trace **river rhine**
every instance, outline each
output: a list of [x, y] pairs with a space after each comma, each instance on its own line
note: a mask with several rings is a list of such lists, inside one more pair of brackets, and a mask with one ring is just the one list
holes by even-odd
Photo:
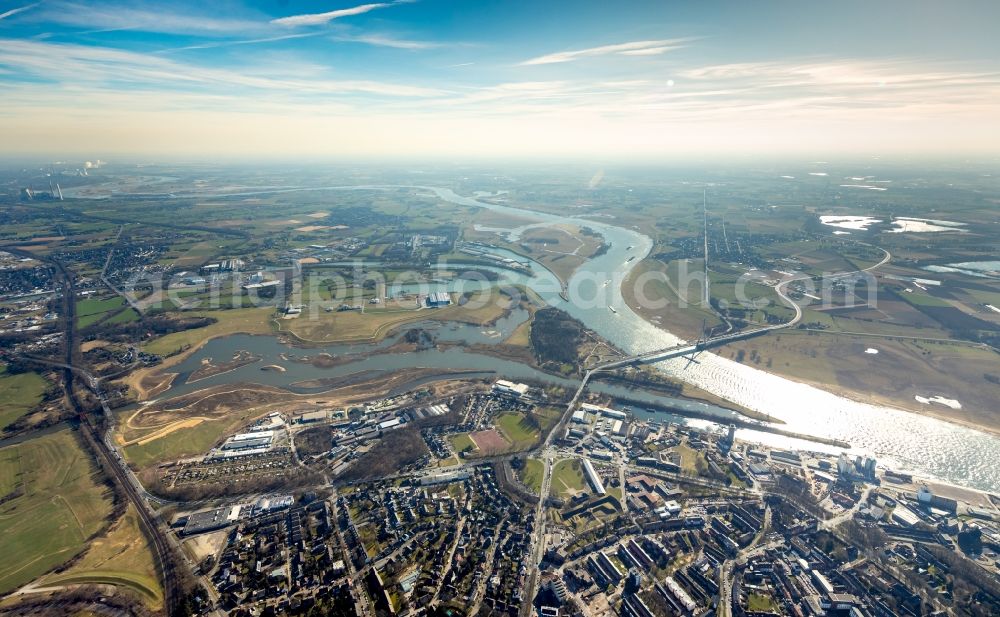
[[[853, 445], [852, 452], [869, 454], [877, 458], [880, 465], [967, 487], [1000, 492], [1000, 471], [994, 462], [1000, 459], [1000, 437], [913, 413], [858, 402], [708, 353], [702, 353], [695, 364], [681, 358], [656, 364], [659, 370], [724, 398], [783, 420], [790, 431], [845, 441]], [[623, 302], [620, 286], [627, 273], [652, 250], [653, 241], [640, 232], [589, 219], [565, 217], [508, 207], [458, 195], [449, 189], [429, 187], [333, 186], [302, 188], [271, 188], [237, 195], [306, 191], [419, 189], [435, 195], [442, 200], [459, 205], [484, 208], [544, 224], [565, 223], [587, 226], [601, 234], [610, 247], [607, 253], [589, 260], [569, 280], [570, 303], [560, 297], [561, 286], [552, 274], [537, 265], [532, 277], [505, 273], [501, 280], [526, 284], [548, 303], [562, 308], [629, 355], [669, 347], [681, 339], [639, 317]], [[481, 356], [482, 360], [470, 365], [470, 354], [454, 349], [444, 352], [417, 352], [417, 356], [381, 354], [340, 368], [351, 367], [351, 371], [425, 366], [488, 369], [513, 378], [538, 377], [522, 365]], [[779, 447], [804, 447], [818, 451], [830, 448], [766, 433], [740, 429], [739, 437]], [[226, 341], [214, 341], [188, 362], [207, 356], [226, 360], [240, 339]], [[194, 384], [200, 387], [224, 381], [251, 380], [247, 368]], [[310, 371], [295, 370], [295, 378], [285, 375], [282, 381], [287, 382], [335, 374], [300, 363]], [[267, 383], [275, 373], [265, 373], [253, 368], [253, 381]], [[178, 380], [169, 395], [192, 389]], [[179, 366], [182, 373], [195, 365]]]

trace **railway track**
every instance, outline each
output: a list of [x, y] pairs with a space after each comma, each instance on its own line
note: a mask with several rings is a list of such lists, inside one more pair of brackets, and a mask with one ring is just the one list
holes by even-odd
[[[9, 252], [32, 258], [48, 264], [54, 268], [62, 290], [62, 303], [61, 318], [64, 333], [62, 373], [64, 390], [77, 418], [77, 424], [82, 435], [109, 472], [114, 476], [115, 484], [137, 510], [141, 529], [152, 545], [155, 560], [160, 573], [163, 592], [164, 612], [168, 617], [176, 614], [180, 601], [181, 591], [174, 571], [176, 560], [172, 546], [136, 487], [116, 452], [112, 452], [101, 436], [100, 426], [95, 426], [93, 416], [80, 400], [75, 389], [75, 374], [78, 370], [78, 347], [75, 335], [75, 286], [73, 273], [60, 261], [15, 248], [4, 248]], [[95, 392], [100, 398], [105, 414], [110, 412], [101, 393]], [[86, 387], [93, 387], [92, 383]]]

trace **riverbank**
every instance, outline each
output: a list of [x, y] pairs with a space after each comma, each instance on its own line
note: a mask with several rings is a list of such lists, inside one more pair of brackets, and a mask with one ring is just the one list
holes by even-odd
[[[167, 370], [183, 362], [196, 353], [213, 340], [234, 334], [245, 334], [255, 336], [269, 336], [264, 334], [258, 334], [248, 331], [235, 331], [209, 335], [195, 344], [164, 359], [161, 363], [154, 366], [142, 368], [132, 372], [119, 382], [129, 387], [129, 392], [136, 395], [135, 402], [142, 402], [158, 396], [169, 389], [178, 374]], [[240, 366], [232, 366], [227, 372], [237, 370]]]
[[244, 366], [258, 362], [261, 358], [242, 349], [236, 353], [230, 361], [215, 364], [211, 358], [203, 358], [201, 367], [190, 374], [185, 383], [192, 383], [230, 372], [238, 369]]
[[[489, 301], [483, 306], [471, 309], [455, 304], [439, 309], [406, 310], [403, 314], [381, 315], [354, 311], [326, 314], [326, 320], [309, 326], [314, 329], [326, 326], [332, 327], [330, 314], [345, 319], [363, 320], [367, 316], [373, 319], [366, 324], [375, 329], [359, 337], [326, 337], [330, 340], [312, 340], [282, 328], [287, 323], [274, 318], [274, 310], [270, 308], [201, 312], [195, 314], [213, 317], [219, 321], [205, 327], [168, 334], [146, 344], [144, 350], [154, 354], [172, 352], [158, 365], [134, 371], [121, 380], [135, 396], [137, 403], [165, 393], [170, 387], [178, 374], [168, 370], [184, 362], [213, 340], [236, 334], [279, 336], [294, 347], [302, 349], [319, 349], [333, 345], [350, 344], [377, 344], [402, 327], [423, 321], [450, 322], [487, 327], [510, 314], [513, 308], [508, 301], [503, 307]], [[396, 353], [414, 350], [415, 346], [398, 341], [392, 348], [377, 351]], [[331, 366], [367, 357], [360, 354], [349, 359], [336, 358], [331, 361]], [[340, 332], [352, 324], [341, 324], [335, 331]], [[209, 375], [193, 376], [192, 381], [204, 378]], [[235, 364], [226, 368], [234, 370], [240, 366]], [[491, 293], [490, 300], [496, 300]]]
[[[703, 335], [703, 328], [713, 328], [723, 323], [714, 312], [701, 306], [703, 294], [701, 279], [695, 276], [681, 276], [676, 261], [666, 264], [654, 258], [646, 258], [639, 262], [624, 280], [621, 289], [622, 298], [629, 308], [648, 323], [686, 340], [696, 340]], [[687, 263], [687, 272], [700, 272], [702, 261], [690, 259]], [[685, 280], [685, 286], [680, 288], [672, 281]]]
[[168, 373], [164, 371], [181, 363], [204, 347], [209, 342], [215, 339], [234, 334], [260, 335], [273, 333], [269, 318], [274, 314], [274, 308], [247, 308], [213, 311], [204, 311], [184, 312], [183, 316], [211, 317], [217, 321], [204, 327], [180, 331], [165, 335], [143, 345], [143, 352], [165, 356], [160, 364], [150, 367], [145, 367], [132, 372], [118, 382], [129, 387], [129, 392], [135, 395], [138, 403], [161, 394], [170, 386], [177, 373]]
[[913, 407], [900, 406], [897, 400], [874, 393], [863, 393], [818, 382], [797, 379], [783, 374], [784, 378], [820, 389], [840, 397], [860, 403], [884, 407], [906, 413], [930, 418], [958, 426], [1000, 437], [1000, 427], [964, 420], [953, 416], [954, 410], [939, 410], [930, 404], [924, 405], [915, 402]]
[[[1000, 399], [1000, 384], [986, 379], [987, 374], [1000, 375], [1000, 355], [981, 348], [938, 342], [872, 335], [856, 336], [834, 330], [815, 331], [791, 328], [765, 336], [732, 343], [712, 352], [717, 355], [856, 402], [904, 411], [999, 436], [1000, 426], [995, 410], [995, 401]], [[674, 263], [669, 267], [658, 261], [647, 259], [635, 268], [622, 287], [623, 298], [632, 310], [652, 326], [689, 338], [697, 337], [704, 318], [709, 326], [715, 318], [712, 313], [691, 305], [678, 305], [678, 300], [688, 300], [701, 290], [696, 280], [685, 296], [660, 277], [669, 273], [671, 281], [676, 274]], [[915, 397], [931, 398], [938, 395], [960, 401], [962, 409], [953, 409], [936, 403], [922, 404]], [[650, 309], [647, 304], [665, 301], [669, 304], [664, 309]], [[635, 283], [656, 274], [641, 288], [636, 288]]]
[[559, 222], [552, 222], [547, 224], [529, 223], [523, 224], [516, 242], [508, 238], [509, 233], [519, 229], [519, 227], [510, 227], [510, 221], [494, 226], [485, 226], [477, 225], [468, 227], [463, 230], [463, 236], [468, 240], [476, 241], [503, 249], [541, 266], [555, 277], [564, 289], [574, 275], [593, 256], [605, 249], [601, 236], [594, 233], [585, 233], [584, 229], [589, 227]]
[[651, 411], [667, 413], [678, 416], [709, 421], [721, 426], [732, 424], [739, 428], [771, 433], [787, 437], [840, 448], [847, 450], [851, 449], [851, 444], [842, 440], [801, 433], [780, 428], [767, 423], [758, 422], [737, 418], [725, 419], [713, 414], [689, 409], [682, 409], [677, 407], [652, 403], [635, 399], [616, 397], [615, 403], [632, 406]]
[[[996, 401], [1000, 399], [1000, 385], [986, 379], [987, 374], [1000, 375], [1000, 355], [988, 350], [949, 344], [881, 338], [859, 337], [833, 332], [814, 332], [791, 329], [754, 339], [737, 342], [715, 351], [718, 355], [742, 362], [793, 381], [809, 385], [853, 401], [895, 409], [1000, 436], [1000, 426], [996, 412]], [[938, 395], [958, 401], [962, 407], [956, 410], [937, 403], [921, 404], [916, 396], [928, 398]]]

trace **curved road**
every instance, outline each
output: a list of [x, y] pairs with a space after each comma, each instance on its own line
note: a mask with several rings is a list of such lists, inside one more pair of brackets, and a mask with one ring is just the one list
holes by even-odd
[[[819, 279], [819, 276], [807, 275], [790, 278], [779, 283], [775, 286], [775, 290], [779, 297], [795, 311], [795, 315], [792, 320], [783, 324], [762, 328], [762, 330], [776, 330], [790, 327], [796, 324], [801, 320], [803, 313], [801, 307], [785, 293], [785, 287], [790, 283], [799, 281]], [[876, 264], [865, 268], [853, 271], [829, 275], [830, 278], [834, 280], [872, 271], [888, 263], [891, 259], [891, 253], [887, 250], [881, 247], [874, 247], [882, 251], [884, 255], [882, 260]]]

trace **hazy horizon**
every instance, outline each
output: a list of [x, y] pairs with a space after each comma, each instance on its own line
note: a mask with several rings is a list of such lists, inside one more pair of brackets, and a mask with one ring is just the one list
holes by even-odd
[[1000, 49], [991, 30], [1000, 19], [1000, 6], [974, 1], [955, 6], [927, 2], [843, 3], [833, 7], [788, 2], [696, 4], [633, 2], [610, 6], [604, 3], [464, 2], [413, 1], [359, 2], [82, 3], [58, 1], [0, 2], [0, 80], [6, 101], [0, 116], [1, 156], [174, 157], [286, 158], [447, 159], [559, 158], [638, 161], [740, 157], [883, 156], [916, 158], [996, 156], [1000, 129]]

